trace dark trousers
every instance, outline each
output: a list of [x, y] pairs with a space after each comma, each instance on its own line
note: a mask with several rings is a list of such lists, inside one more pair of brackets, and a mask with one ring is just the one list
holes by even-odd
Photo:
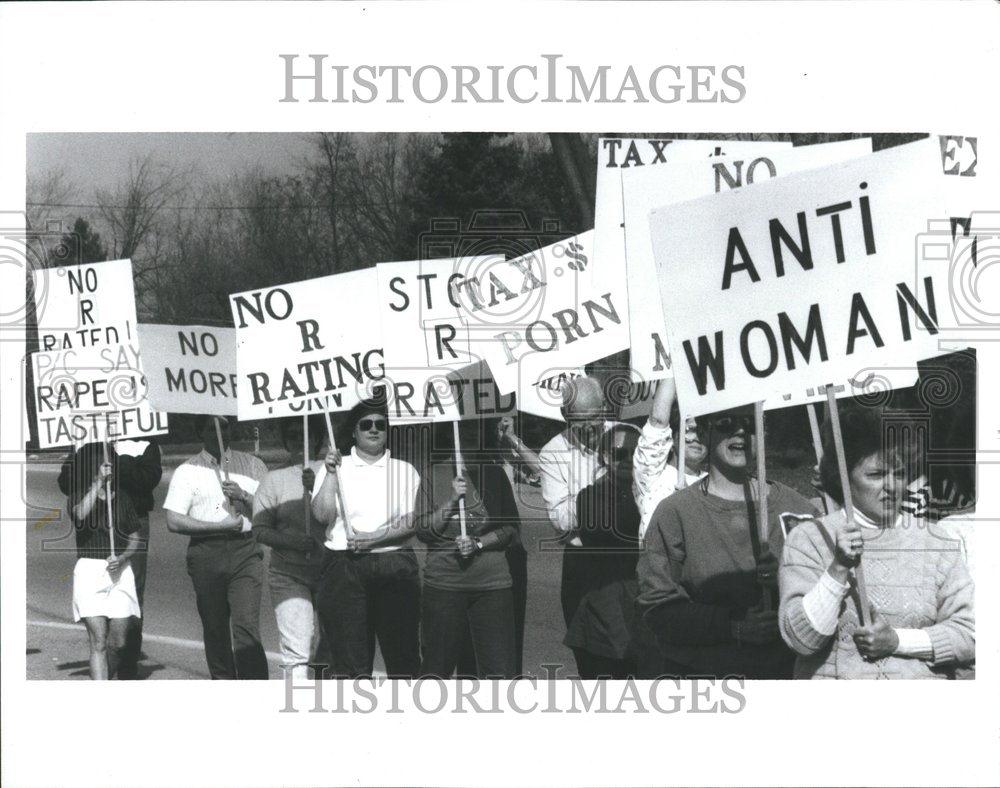
[[207, 664], [212, 679], [268, 679], [268, 665], [260, 637], [259, 621], [264, 569], [262, 550], [251, 536], [218, 536], [191, 540], [187, 554], [187, 567], [196, 593], [198, 610], [202, 623]]
[[139, 517], [140, 525], [139, 534], [142, 541], [142, 547], [132, 558], [130, 562], [133, 571], [138, 601], [143, 617], [131, 619], [124, 647], [121, 654], [116, 676], [120, 680], [134, 680], [138, 678], [138, 664], [141, 654], [143, 625], [146, 615], [146, 609], [144, 605], [144, 592], [146, 580], [148, 559], [149, 521], [148, 515]]
[[464, 591], [440, 589], [425, 585], [423, 590], [421, 626], [423, 655], [422, 674], [450, 679], [459, 663], [468, 632], [472, 645], [476, 669], [472, 675], [481, 678], [513, 678], [517, 675], [514, 603], [511, 588], [483, 591]]
[[[512, 589], [515, 635], [515, 676], [523, 675], [523, 659], [527, 598], [527, 553], [519, 541], [507, 549], [506, 556], [512, 579]], [[477, 676], [477, 663], [471, 633], [467, 628], [457, 667], [458, 676]]]
[[379, 553], [356, 553], [328, 550], [316, 597], [320, 621], [332, 655], [331, 674], [338, 678], [369, 677], [373, 671], [375, 642], [377, 638], [389, 678], [411, 678], [418, 675], [420, 664], [419, 631], [420, 589], [418, 562], [412, 548], [404, 547], [397, 550]]
[[633, 660], [610, 658], [587, 651], [583, 649], [573, 648], [579, 679], [627, 679], [636, 677], [636, 666]]

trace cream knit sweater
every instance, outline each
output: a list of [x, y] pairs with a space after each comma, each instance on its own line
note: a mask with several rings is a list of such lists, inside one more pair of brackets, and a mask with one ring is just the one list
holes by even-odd
[[927, 521], [902, 517], [895, 527], [874, 531], [862, 530], [865, 546], [862, 558], [869, 600], [894, 628], [925, 629], [935, 650], [932, 661], [891, 656], [870, 664], [861, 657], [853, 641], [853, 632], [860, 626], [857, 595], [853, 588], [842, 603], [837, 628], [832, 636], [824, 636], [814, 629], [803, 609], [803, 598], [816, 584], [832, 561], [836, 532], [846, 524], [843, 510], [820, 519], [803, 523], [794, 528], [785, 541], [779, 577], [780, 591], [779, 624], [783, 639], [797, 654], [794, 678], [947, 678], [947, 668], [970, 663], [975, 658], [974, 589], [958, 542]]

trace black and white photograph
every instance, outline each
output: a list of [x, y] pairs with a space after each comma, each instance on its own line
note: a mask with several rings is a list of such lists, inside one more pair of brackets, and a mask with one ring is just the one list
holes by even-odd
[[[996, 264], [1000, 259], [1000, 134], [981, 109], [991, 51], [981, 20], [999, 21], [997, 3], [858, 4], [769, 2], [480, 4], [370, 4], [43, 4], [3, 11], [15, 28], [65, 12], [49, 40], [32, 29], [39, 54], [104, 21], [82, 70], [95, 101], [29, 114], [38, 101], [16, 79], [2, 55], [1, 98], [26, 112], [4, 132], [3, 272], [3, 731], [54, 724], [31, 751], [4, 748], [4, 783], [43, 784], [994, 784], [996, 779], [996, 517]], [[954, 100], [877, 102], [872, 76], [894, 58], [917, 64], [938, 13], [963, 21], [970, 43], [892, 79], [911, 98], [922, 73], [954, 87]], [[112, 44], [113, 29], [133, 36], [145, 8], [167, 36], [204, 11], [189, 43], [156, 41], [142, 59], [149, 87], [125, 56], [142, 51], [136, 40]], [[912, 16], [913, 46], [872, 53], [875, 22]], [[202, 84], [190, 59], [239, 8], [247, 13], [204, 65]], [[616, 40], [605, 56], [569, 44], [552, 24], [565, 19], [583, 43]], [[677, 47], [657, 47], [654, 26], [602, 26], [605, 20], [648, 15]], [[767, 40], [783, 24], [810, 34], [787, 42], [788, 70]], [[867, 17], [852, 54], [833, 41]], [[715, 41], [693, 32], [709, 17], [728, 27]], [[58, 70], [72, 82], [70, 57], [89, 48], [73, 40]]]

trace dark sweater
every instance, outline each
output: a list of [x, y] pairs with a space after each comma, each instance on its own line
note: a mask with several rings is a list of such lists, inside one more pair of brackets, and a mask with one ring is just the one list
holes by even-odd
[[463, 559], [456, 550], [455, 539], [462, 532], [457, 507], [444, 522], [438, 522], [435, 513], [451, 497], [455, 468], [452, 462], [435, 463], [422, 478], [417, 498], [416, 532], [421, 541], [428, 545], [423, 581], [430, 587], [447, 590], [470, 591], [494, 590], [511, 587], [512, 581], [505, 551], [516, 537], [519, 524], [519, 514], [509, 480], [502, 466], [487, 462], [467, 465], [465, 474], [468, 490], [465, 499], [467, 535], [480, 538], [494, 531], [498, 540], [488, 548]]
[[[147, 441], [148, 445], [141, 456], [136, 457], [125, 455], [120, 455], [115, 451], [113, 442], [109, 444], [109, 458], [114, 465], [116, 483], [129, 495], [136, 514], [140, 516], [148, 515], [154, 505], [153, 493], [160, 481], [162, 475], [161, 454], [158, 445], [153, 441]], [[58, 485], [61, 492], [68, 496], [74, 495], [72, 478], [73, 474], [72, 461], [72, 451], [63, 462], [58, 479]]]
[[707, 493], [702, 482], [681, 490], [662, 501], [655, 511], [645, 538], [645, 548], [638, 564], [639, 602], [644, 618], [667, 660], [690, 668], [690, 674], [721, 676], [740, 675], [749, 678], [790, 678], [794, 656], [780, 639], [768, 644], [737, 644], [731, 633], [731, 623], [744, 617], [749, 609], [760, 606], [764, 599], [757, 577], [757, 554], [769, 563], [782, 554], [783, 536], [778, 516], [784, 512], [816, 514], [814, 507], [801, 495], [780, 483], [768, 482], [769, 537], [767, 546], [755, 546], [755, 532], [745, 500], [730, 501]]
[[632, 654], [636, 584], [636, 563], [639, 557], [638, 536], [640, 515], [630, 484], [607, 475], [578, 493], [576, 504], [579, 536], [583, 545], [563, 557], [575, 562], [577, 602], [568, 626], [564, 645], [613, 659], [624, 659]]
[[[98, 497], [88, 515], [80, 520], [73, 515], [73, 508], [79, 498], [69, 497], [69, 512], [74, 525], [78, 558], [106, 559], [110, 557], [111, 537], [107, 516], [107, 501]], [[120, 554], [125, 550], [130, 535], [139, 530], [139, 520], [129, 495], [121, 490], [113, 496], [114, 540], [116, 554]]]

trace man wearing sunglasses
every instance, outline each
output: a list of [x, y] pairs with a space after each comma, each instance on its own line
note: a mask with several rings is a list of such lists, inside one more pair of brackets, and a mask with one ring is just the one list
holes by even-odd
[[[416, 496], [421, 478], [410, 463], [391, 457], [387, 447], [388, 423], [384, 399], [363, 401], [350, 412], [344, 426], [351, 431], [339, 443], [353, 448], [345, 458], [333, 447], [315, 478], [313, 512], [326, 529], [324, 561], [316, 599], [321, 624], [332, 654], [332, 675], [338, 678], [354, 678], [372, 675], [376, 638], [390, 678], [416, 677], [420, 667], [419, 636], [420, 588], [418, 563], [412, 545]], [[338, 504], [335, 479], [338, 475], [347, 519]]]
[[777, 623], [777, 556], [781, 556], [784, 540], [780, 520], [783, 513], [816, 514], [815, 508], [802, 495], [777, 482], [767, 481], [768, 537], [763, 541], [757, 525], [758, 491], [751, 474], [759, 441], [752, 408], [737, 408], [697, 418], [699, 438], [708, 448], [708, 474], [704, 479], [664, 499], [654, 511], [638, 566], [639, 600], [643, 623], [639, 636], [639, 677], [737, 676], [764, 679], [790, 678], [795, 655], [782, 643]]

